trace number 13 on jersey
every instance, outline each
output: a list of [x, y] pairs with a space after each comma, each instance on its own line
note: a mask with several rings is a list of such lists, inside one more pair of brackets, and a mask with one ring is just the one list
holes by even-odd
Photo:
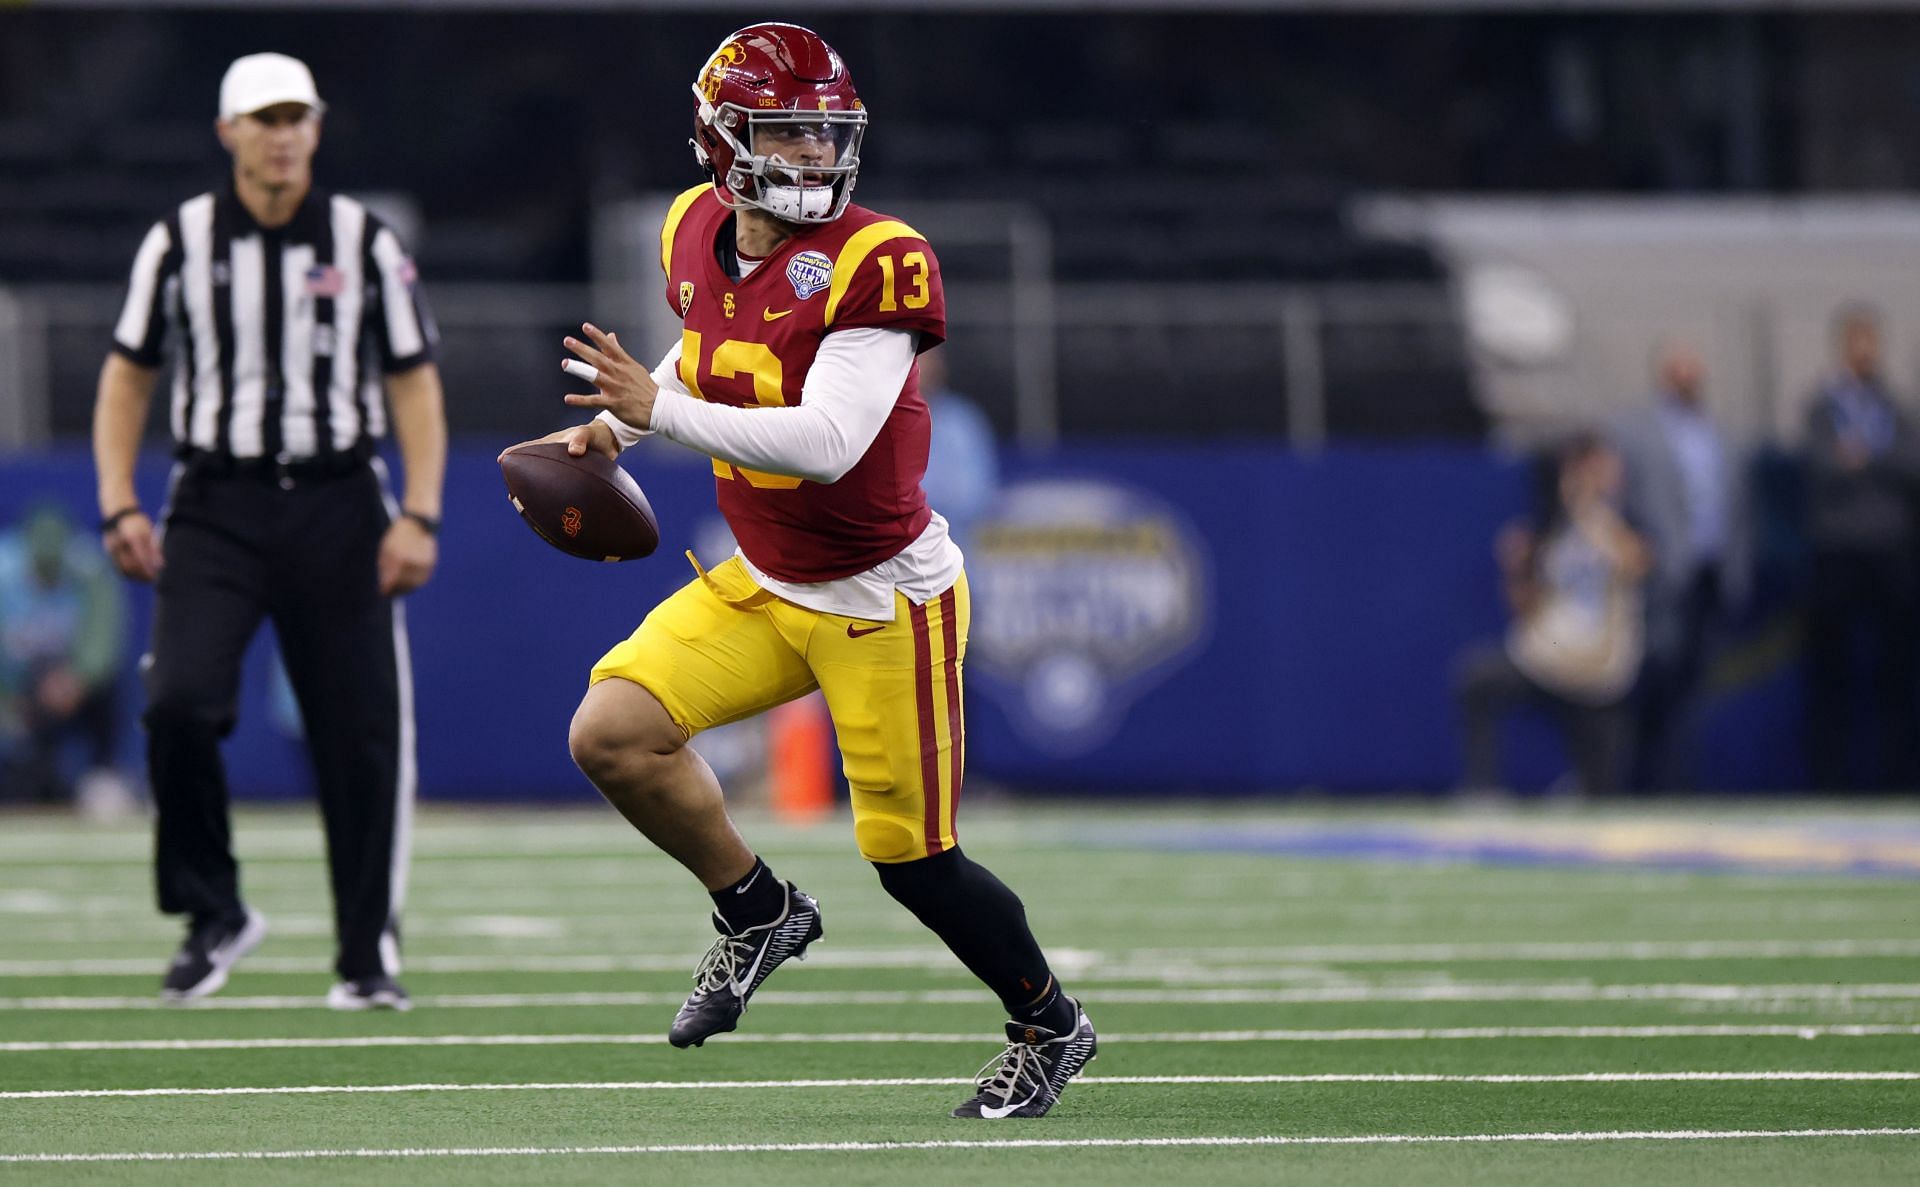
[[[784, 369], [779, 359], [767, 344], [733, 339], [724, 339], [713, 348], [709, 371], [717, 379], [729, 379], [743, 375], [751, 377], [756, 402], [763, 407], [785, 406]], [[684, 328], [678, 374], [690, 393], [703, 400], [708, 399], [698, 382], [703, 348], [702, 333]], [[736, 471], [754, 487], [762, 489], [791, 489], [800, 486], [801, 478], [752, 470], [714, 459], [713, 472], [717, 477], [734, 480]]]

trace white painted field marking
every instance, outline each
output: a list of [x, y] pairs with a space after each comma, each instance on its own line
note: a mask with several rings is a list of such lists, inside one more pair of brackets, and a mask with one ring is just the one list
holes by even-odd
[[[1054, 963], [1113, 975], [1113, 965], [1147, 972], [1158, 962], [1186, 962], [1213, 968], [1255, 969], [1261, 964], [1403, 964], [1515, 961], [1676, 961], [1749, 959], [1920, 958], [1920, 939], [1856, 939], [1852, 940], [1633, 941], [1588, 943], [1309, 945], [1267, 947], [1115, 949], [1048, 953]], [[429, 954], [408, 956], [409, 971], [437, 973], [684, 972], [688, 961], [683, 954], [637, 955], [558, 954], [545, 956]], [[97, 958], [0, 961], [0, 977], [107, 976], [153, 976], [155, 958]], [[957, 968], [955, 960], [944, 948], [824, 949], [810, 956], [810, 965], [846, 968]], [[318, 952], [308, 957], [253, 956], [244, 965], [248, 972], [307, 973], [323, 968], [330, 955]], [[315, 933], [325, 930], [325, 921], [314, 917]]]
[[[1788, 1038], [1811, 1040], [1822, 1038], [1920, 1037], [1920, 1025], [1823, 1025], [1587, 1026], [1221, 1030], [1173, 1032], [1101, 1032], [1101, 1043], [1200, 1043], [1391, 1041], [1452, 1041], [1545, 1039]], [[569, 1034], [434, 1035], [120, 1040], [0, 1041], [0, 1053], [95, 1051], [170, 1051], [461, 1047], [648, 1046], [666, 1042], [663, 1034]], [[898, 1032], [873, 1033], [751, 1032], [727, 1034], [719, 1043], [828, 1044], [926, 1043], [987, 1045], [996, 1040], [981, 1033]]]
[[510, 1157], [735, 1153], [826, 1153], [969, 1149], [1156, 1148], [1351, 1145], [1396, 1145], [1748, 1140], [1794, 1138], [1920, 1136], [1920, 1128], [1887, 1127], [1780, 1130], [1672, 1130], [1461, 1134], [1285, 1135], [1137, 1138], [958, 1140], [882, 1142], [762, 1143], [547, 1147], [487, 1147], [318, 1149], [310, 1150], [34, 1154], [0, 1155], [0, 1163], [49, 1163], [251, 1161], [356, 1158]]
[[[685, 1091], [957, 1086], [973, 1083], [971, 1079], [947, 1077], [700, 1081], [605, 1081], [565, 1082], [419, 1083], [383, 1085], [327, 1085], [183, 1088], [0, 1091], [0, 1100], [165, 1097], [197, 1097], [539, 1091]], [[1236, 1075], [1082, 1076], [1075, 1085], [1116, 1085], [1486, 1084], [1490, 1085], [1724, 1082], [1855, 1082], [1920, 1081], [1920, 1071], [1790, 1071], [1650, 1073], [1486, 1074], [1373, 1074], [1363, 1073]]]
[[[1335, 985], [1261, 989], [1167, 989], [1097, 988], [1097, 981], [1077, 984], [1098, 1002], [1112, 1004], [1295, 1004], [1474, 1002], [1608, 1002], [1663, 1001], [1742, 1003], [1814, 1002], [1840, 1003], [1864, 1000], [1920, 1000], [1920, 983], [1812, 984], [1671, 984], [1595, 985], [1586, 983], [1530, 984]], [[419, 995], [414, 1001], [423, 1007], [492, 1009], [680, 1005], [685, 997], [681, 992], [588, 992]], [[813, 1007], [860, 1005], [971, 1005], [993, 1000], [983, 989], [905, 991], [768, 991], [758, 995], [763, 1003]], [[47, 996], [0, 999], [0, 1011], [115, 1011], [183, 1008], [154, 996]], [[197, 1010], [269, 1010], [314, 1008], [325, 1004], [318, 996], [258, 995], [205, 998], [185, 1007]]]

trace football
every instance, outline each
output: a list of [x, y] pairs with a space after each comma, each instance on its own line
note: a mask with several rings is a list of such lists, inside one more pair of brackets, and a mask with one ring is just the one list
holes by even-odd
[[624, 561], [650, 555], [659, 545], [658, 523], [650, 504], [634, 479], [617, 463], [594, 451], [573, 458], [561, 442], [540, 442], [507, 452], [500, 462], [511, 503], [528, 525], [551, 545], [570, 555], [596, 561]]

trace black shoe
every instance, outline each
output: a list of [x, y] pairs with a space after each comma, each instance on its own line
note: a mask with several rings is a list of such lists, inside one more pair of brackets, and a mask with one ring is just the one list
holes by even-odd
[[223, 986], [233, 965], [258, 945], [266, 931], [266, 918], [252, 909], [246, 909], [238, 918], [211, 920], [193, 925], [174, 957], [163, 979], [162, 998], [169, 1001], [184, 1002], [211, 994]]
[[712, 918], [721, 935], [703, 958], [694, 975], [695, 990], [680, 1009], [670, 1029], [669, 1040], [676, 1047], [700, 1046], [710, 1036], [734, 1030], [753, 992], [782, 963], [791, 957], [803, 959], [807, 947], [823, 935], [819, 906], [815, 900], [786, 882], [787, 904], [779, 919], [729, 935], [727, 922], [717, 913]]
[[327, 999], [328, 1008], [339, 1010], [390, 1009], [403, 1012], [411, 1009], [411, 1001], [405, 989], [393, 978], [381, 973], [370, 976], [338, 982], [331, 987]]
[[1074, 1000], [1076, 1024], [1072, 1033], [1062, 1034], [1043, 1027], [1011, 1021], [1005, 1025], [1010, 1042], [1002, 1054], [982, 1068], [977, 1077], [977, 1094], [952, 1112], [954, 1118], [1037, 1118], [1045, 1115], [1058, 1100], [1069, 1080], [1097, 1056], [1097, 1037], [1085, 1013]]

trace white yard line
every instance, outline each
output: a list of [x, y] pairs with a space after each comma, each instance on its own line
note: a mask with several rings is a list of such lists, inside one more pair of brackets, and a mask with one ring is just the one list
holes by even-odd
[[[1438, 944], [1314, 945], [1077, 950], [1071, 959], [1054, 961], [1113, 977], [1113, 965], [1148, 972], [1158, 963], [1184, 963], [1237, 971], [1257, 969], [1261, 964], [1401, 964], [1552, 961], [1559, 962], [1920, 958], [1920, 939], [1840, 939], [1836, 940], [1736, 940]], [[572, 953], [537, 956], [431, 954], [408, 956], [408, 971], [438, 973], [685, 972], [689, 958], [685, 954], [625, 955]], [[951, 969], [959, 966], [944, 948], [823, 948], [809, 957], [815, 966], [866, 969]], [[0, 960], [0, 977], [111, 976], [154, 976], [157, 967], [152, 956], [68, 959]], [[243, 965], [247, 972], [313, 973], [331, 957], [318, 952], [308, 957], [254, 956]], [[311, 923], [316, 934], [329, 930], [325, 921], [315, 916]]]
[[[0, 1100], [107, 1098], [260, 1096], [539, 1091], [713, 1091], [953, 1086], [973, 1083], [966, 1078], [856, 1078], [775, 1080], [420, 1083], [381, 1085], [319, 1085], [246, 1087], [0, 1091]], [[1697, 1071], [1654, 1073], [1486, 1074], [1338, 1074], [1083, 1076], [1075, 1085], [1127, 1085], [1486, 1084], [1490, 1085], [1727, 1082], [1867, 1082], [1920, 1080], [1920, 1071], [1775, 1071], [1729, 1072]]]
[[[1167, 1032], [1101, 1032], [1101, 1043], [1175, 1043], [1449, 1041], [1544, 1039], [1792, 1038], [1803, 1040], [1826, 1038], [1920, 1037], [1920, 1025], [1823, 1025], [1581, 1026], [1218, 1030]], [[648, 1046], [665, 1043], [664, 1034], [561, 1034], [431, 1035], [39, 1041], [0, 1041], [0, 1053], [99, 1051], [169, 1051], [471, 1047]], [[893, 1032], [750, 1032], [725, 1035], [718, 1043], [829, 1044], [990, 1044], [984, 1033]]]
[[[1891, 1001], [1920, 1001], [1920, 983], [1806, 984], [1634, 984], [1596, 985], [1587, 983], [1507, 984], [1337, 985], [1278, 988], [1184, 989], [1098, 988], [1098, 981], [1076, 983], [1095, 1001], [1108, 1004], [1276, 1004], [1580, 1002], [1665, 1001], [1739, 1003]], [[583, 992], [420, 995], [414, 1001], [424, 1007], [495, 1009], [679, 1005], [685, 999], [682, 992]], [[766, 1004], [814, 1007], [890, 1005], [972, 1005], [993, 1000], [984, 989], [904, 991], [767, 991], [757, 995]], [[0, 998], [0, 1011], [115, 1011], [183, 1008], [154, 996], [52, 996]], [[267, 1010], [316, 1008], [324, 1003], [315, 995], [216, 996], [193, 1002], [188, 1009]]]
[[836, 1153], [944, 1150], [1107, 1148], [1217, 1148], [1228, 1147], [1626, 1142], [1633, 1141], [1700, 1141], [1799, 1138], [1918, 1136], [1920, 1129], [1887, 1127], [1780, 1130], [1674, 1130], [1457, 1134], [1281, 1135], [1137, 1138], [958, 1140], [879, 1142], [762, 1143], [544, 1147], [353, 1148], [304, 1150], [18, 1154], [0, 1155], [0, 1163], [57, 1163], [246, 1161], [366, 1158], [534, 1157], [549, 1156], [754, 1153]]

